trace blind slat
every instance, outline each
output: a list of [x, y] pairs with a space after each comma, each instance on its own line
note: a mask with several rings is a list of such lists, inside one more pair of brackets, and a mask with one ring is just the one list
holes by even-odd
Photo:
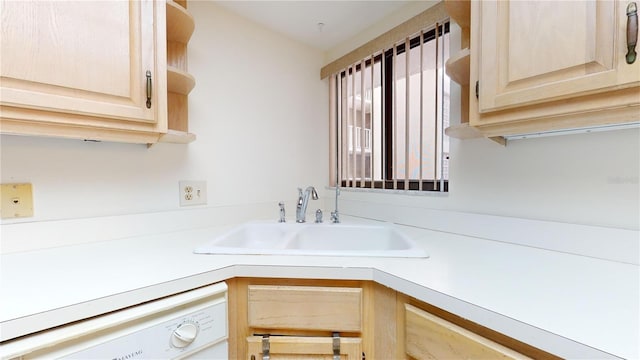
[[365, 175], [365, 145], [364, 141], [365, 125], [365, 58], [361, 62], [360, 80], [361, 90], [360, 94], [361, 100], [361, 114], [360, 118], [361, 122], [360, 130], [358, 134], [360, 141], [360, 178], [359, 187], [364, 187]]
[[351, 77], [352, 75], [352, 86], [351, 97], [352, 101], [351, 132], [351, 141], [352, 153], [351, 155], [352, 161], [350, 169], [351, 187], [356, 187], [356, 156], [356, 107], [355, 103], [356, 87], [355, 77], [356, 71], [356, 65], [353, 63]]
[[435, 23], [435, 33], [436, 37], [435, 46], [435, 97], [434, 120], [434, 127], [435, 131], [434, 138], [434, 148], [433, 159], [434, 163], [433, 167], [434, 173], [433, 190], [436, 190], [437, 186], [437, 181], [438, 147], [437, 142], [438, 144], [438, 77], [439, 73], [438, 68], [438, 47], [439, 43], [438, 38], [439, 34], [438, 23]]
[[423, 70], [424, 60], [424, 52], [423, 54], [424, 46], [423, 47], [424, 39], [424, 32], [422, 29], [420, 32], [420, 85], [420, 104], [419, 108], [420, 116], [419, 123], [420, 121], [419, 138], [419, 182], [418, 187], [421, 192], [423, 188], [423, 138], [424, 128], [423, 122], [424, 118], [423, 114], [424, 110], [424, 98], [423, 94], [424, 78]]
[[[393, 49], [392, 65], [393, 71], [393, 75], [392, 90], [393, 98], [392, 96], [393, 115], [392, 119], [393, 123], [393, 130], [392, 132], [394, 143], [397, 143], [397, 83], [397, 72], [396, 68], [397, 48], [394, 44]], [[392, 172], [391, 176], [393, 180], [393, 189], [396, 190], [397, 188], [397, 178], [396, 174], [397, 170], [397, 150], [395, 146], [392, 150], [393, 154]]]
[[410, 128], [410, 75], [411, 77], [410, 68], [410, 39], [408, 36], [405, 41], [405, 149], [404, 160], [405, 164], [404, 185], [404, 190], [408, 189], [410, 164], [409, 152], [410, 140], [409, 136]]
[[374, 130], [375, 126], [375, 104], [374, 100], [375, 68], [375, 57], [372, 53], [371, 58], [371, 98], [370, 127], [370, 177], [370, 187], [374, 188], [375, 173], [374, 162], [373, 160], [375, 152], [374, 146], [375, 132]]

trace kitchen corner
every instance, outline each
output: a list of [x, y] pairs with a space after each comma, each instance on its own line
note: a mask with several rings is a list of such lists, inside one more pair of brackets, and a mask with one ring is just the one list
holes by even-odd
[[[425, 259], [300, 256], [202, 255], [192, 253], [194, 249], [228, 230], [234, 223], [224, 225], [146, 235], [5, 254], [0, 257], [2, 298], [1, 331], [4, 340], [105, 313], [237, 277], [357, 280], [370, 280], [436, 306], [562, 357], [619, 358], [635, 358], [639, 356], [636, 339], [638, 335], [639, 265], [553, 251], [528, 246], [392, 224], [411, 237], [431, 255]], [[371, 222], [367, 220], [345, 216], [347, 222]], [[160, 220], [164, 214], [155, 214]]]

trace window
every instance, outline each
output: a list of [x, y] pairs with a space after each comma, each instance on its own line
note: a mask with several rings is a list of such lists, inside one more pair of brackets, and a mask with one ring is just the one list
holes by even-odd
[[332, 107], [335, 117], [333, 157], [337, 164], [337, 177], [342, 187], [432, 191], [448, 191], [448, 164], [449, 142], [443, 130], [449, 124], [449, 79], [444, 72], [444, 65], [449, 55], [449, 22], [444, 22], [407, 38], [402, 42], [380, 51], [336, 73], [332, 82], [334, 87]]

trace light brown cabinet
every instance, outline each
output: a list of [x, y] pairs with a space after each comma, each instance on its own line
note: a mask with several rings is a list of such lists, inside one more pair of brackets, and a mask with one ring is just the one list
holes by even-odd
[[625, 61], [627, 46], [627, 29], [626, 2], [617, 0], [592, 2], [579, 1], [559, 2], [484, 1], [471, 3], [470, 125], [478, 129], [486, 136], [499, 136], [640, 121], [640, 61], [630, 64]]
[[445, 320], [409, 304], [404, 304], [405, 326], [405, 351], [408, 356], [418, 360], [425, 359], [531, 359], [523, 355]]
[[263, 359], [265, 346], [271, 359], [287, 358], [304, 359], [332, 359], [334, 354], [334, 343], [338, 344], [338, 351], [344, 359], [360, 359], [362, 351], [363, 315], [364, 292], [362, 288], [353, 283], [317, 282], [311, 285], [307, 283], [283, 280], [235, 279], [230, 282], [230, 303], [238, 305], [230, 307], [230, 334], [236, 338], [230, 340], [230, 358], [247, 359]]
[[166, 49], [165, 30], [160, 31], [165, 25], [165, 5], [151, 0], [123, 2], [106, 1], [102, 2], [1, 1], [2, 24], [0, 110], [2, 132], [11, 134], [56, 136], [87, 139], [150, 143], [157, 141], [159, 134], [167, 132], [166, 67]]
[[268, 339], [269, 355], [271, 359], [333, 359], [333, 333], [339, 334], [341, 359], [435, 359], [458, 358], [477, 359], [486, 358], [525, 359], [529, 357], [557, 359], [552, 355], [540, 350], [381, 285], [370, 281], [234, 278], [227, 281], [229, 288], [229, 358], [236, 359], [260, 360], [264, 354], [263, 349], [266, 334]]

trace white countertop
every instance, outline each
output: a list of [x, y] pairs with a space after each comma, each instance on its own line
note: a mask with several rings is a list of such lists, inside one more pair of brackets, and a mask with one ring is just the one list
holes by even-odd
[[604, 358], [614, 356], [631, 359], [640, 358], [640, 266], [630, 264], [409, 227], [398, 227], [425, 248], [430, 255], [427, 259], [288, 256], [201, 255], [192, 253], [193, 249], [230, 228], [226, 226], [122, 239], [0, 255], [0, 334], [3, 340], [238, 276], [373, 280], [559, 356], [573, 358]]

